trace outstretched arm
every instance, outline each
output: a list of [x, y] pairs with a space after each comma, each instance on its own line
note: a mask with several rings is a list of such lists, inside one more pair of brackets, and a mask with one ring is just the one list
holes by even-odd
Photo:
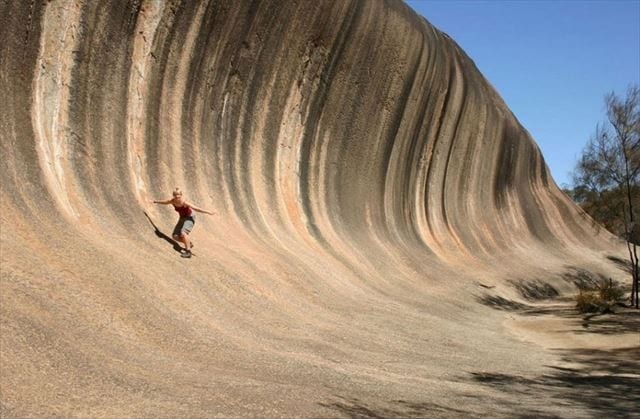
[[169, 200], [153, 200], [152, 202], [155, 204], [161, 204], [166, 205], [171, 203], [172, 201], [172, 199], [167, 199]]
[[188, 204], [194, 211], [211, 215], [214, 215], [214, 213], [210, 211], [203, 209], [200, 208], [196, 206], [189, 203]]

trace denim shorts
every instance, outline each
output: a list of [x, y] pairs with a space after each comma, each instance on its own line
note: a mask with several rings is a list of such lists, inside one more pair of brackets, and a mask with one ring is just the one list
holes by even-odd
[[189, 234], [193, 228], [195, 223], [195, 218], [192, 216], [188, 217], [180, 217], [173, 231], [173, 236], [178, 236], [182, 233]]

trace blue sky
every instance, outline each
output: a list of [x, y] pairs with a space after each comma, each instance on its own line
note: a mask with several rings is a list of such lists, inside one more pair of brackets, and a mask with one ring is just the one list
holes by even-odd
[[436, 27], [454, 39], [474, 61], [479, 69], [496, 89], [524, 127], [529, 131], [540, 148], [558, 186], [571, 183], [571, 172], [584, 146], [595, 130], [596, 124], [605, 121], [604, 95], [612, 91], [622, 95], [630, 83], [640, 84], [640, 0], [609, 0], [605, 1], [569, 0], [562, 1], [528, 0], [406, 0], [407, 4]]

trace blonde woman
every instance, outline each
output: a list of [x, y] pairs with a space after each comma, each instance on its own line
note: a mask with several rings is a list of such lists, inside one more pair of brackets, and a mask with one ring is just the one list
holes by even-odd
[[173, 231], [173, 238], [177, 241], [183, 243], [185, 247], [181, 253], [181, 257], [189, 258], [192, 256], [191, 251], [193, 245], [188, 236], [195, 224], [195, 216], [194, 211], [206, 214], [213, 215], [214, 213], [210, 211], [202, 209], [186, 201], [181, 190], [177, 187], [173, 192], [173, 198], [165, 200], [154, 200], [153, 203], [166, 205], [171, 204], [174, 206], [175, 211], [179, 213], [179, 219]]

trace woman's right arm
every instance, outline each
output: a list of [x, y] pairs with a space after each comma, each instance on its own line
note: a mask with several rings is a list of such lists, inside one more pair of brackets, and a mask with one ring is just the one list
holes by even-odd
[[171, 203], [172, 201], [172, 199], [167, 199], [169, 200], [153, 200], [152, 202], [155, 204], [161, 204], [166, 205]]

